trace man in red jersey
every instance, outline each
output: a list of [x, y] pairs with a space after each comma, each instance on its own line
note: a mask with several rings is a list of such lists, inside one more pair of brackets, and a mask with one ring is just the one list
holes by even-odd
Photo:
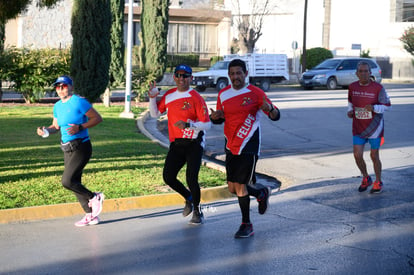
[[[154, 83], [150, 88], [149, 94], [150, 100], [150, 113], [152, 117], [157, 117], [161, 114], [167, 111], [170, 146], [165, 162], [163, 172], [163, 178], [166, 184], [181, 195], [185, 200], [185, 206], [183, 210], [183, 216], [187, 216], [193, 211], [193, 215], [190, 224], [198, 225], [203, 223], [203, 214], [200, 207], [200, 187], [198, 181], [198, 177], [201, 164], [202, 156], [205, 145], [205, 131], [211, 127], [207, 106], [204, 100], [190, 85], [192, 78], [192, 68], [186, 65], [183, 64], [176, 66], [173, 77], [177, 87], [170, 89], [161, 97], [160, 101], [157, 102], [156, 98], [159, 92]], [[181, 169], [187, 162], [186, 179], [189, 190], [177, 179], [177, 175]]]
[[376, 82], [371, 80], [371, 68], [367, 62], [362, 61], [358, 64], [356, 74], [360, 80], [350, 84], [348, 91], [348, 117], [353, 119], [352, 127], [353, 139], [353, 150], [354, 156], [357, 166], [362, 174], [363, 178], [361, 185], [359, 187], [359, 192], [363, 192], [372, 184], [372, 180], [367, 171], [366, 164], [363, 157], [365, 143], [369, 142], [371, 147], [370, 155], [373, 163], [376, 178], [370, 193], [381, 193], [383, 184], [381, 178], [382, 166], [379, 155], [379, 149], [383, 140], [384, 132], [384, 122], [383, 113], [391, 108], [390, 98], [382, 85]]
[[228, 188], [230, 192], [237, 195], [242, 216], [242, 223], [239, 229], [235, 234], [235, 238], [247, 238], [254, 234], [252, 224], [250, 220], [250, 195], [256, 197], [259, 205], [259, 214], [265, 214], [268, 204], [268, 200], [270, 193], [270, 188], [264, 187], [257, 189], [251, 184], [255, 182], [255, 169], [259, 154], [260, 148], [260, 120], [265, 114], [272, 120], [277, 121], [280, 117], [280, 112], [271, 102], [262, 90], [252, 85], [244, 83], [248, 74], [245, 62], [239, 59], [234, 59], [229, 63], [228, 72], [232, 84], [221, 90], [218, 95], [216, 111], [211, 110], [210, 119], [215, 124], [220, 124], [224, 122], [225, 150], [226, 154], [226, 168]]

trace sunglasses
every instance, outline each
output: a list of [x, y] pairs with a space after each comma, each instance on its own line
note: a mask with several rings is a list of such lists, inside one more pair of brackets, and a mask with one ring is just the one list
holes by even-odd
[[191, 77], [191, 74], [187, 73], [181, 73], [183, 74], [177, 73], [174, 74], [176, 78], [181, 78], [179, 77], [187, 78]]
[[59, 84], [55, 86], [55, 89], [64, 89], [68, 87], [68, 85], [66, 84]]

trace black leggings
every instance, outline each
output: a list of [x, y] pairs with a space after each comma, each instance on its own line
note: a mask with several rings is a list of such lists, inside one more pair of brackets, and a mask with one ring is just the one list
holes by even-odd
[[[179, 193], [182, 197], [186, 199], [192, 196], [193, 204], [196, 208], [200, 203], [200, 188], [198, 180], [198, 177], [201, 164], [203, 149], [199, 142], [200, 141], [192, 140], [194, 141], [180, 142], [172, 142], [170, 145], [165, 162], [163, 172], [163, 178], [166, 184], [170, 186], [174, 190]], [[187, 163], [186, 176], [186, 180], [189, 190], [177, 179], [177, 175], [186, 162]]]
[[88, 205], [89, 201], [94, 195], [94, 193], [87, 189], [81, 182], [82, 173], [84, 168], [88, 162], [92, 154], [92, 146], [90, 140], [80, 143], [78, 150], [71, 152], [64, 152], [64, 170], [62, 178], [62, 185], [67, 189], [72, 191], [76, 196], [82, 207], [86, 213], [91, 213], [92, 211]]

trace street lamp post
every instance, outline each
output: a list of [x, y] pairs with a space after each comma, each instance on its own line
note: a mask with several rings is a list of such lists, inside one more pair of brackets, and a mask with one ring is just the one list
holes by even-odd
[[120, 117], [129, 118], [134, 118], [134, 114], [131, 111], [131, 87], [132, 65], [132, 49], [133, 27], [133, 0], [129, 0], [128, 7], [128, 18], [127, 41], [127, 58], [126, 77], [125, 100], [125, 107], [124, 112], [120, 113]]

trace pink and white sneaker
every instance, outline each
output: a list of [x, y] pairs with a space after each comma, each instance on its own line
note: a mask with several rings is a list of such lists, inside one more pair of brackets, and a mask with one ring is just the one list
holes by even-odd
[[80, 227], [86, 226], [89, 225], [95, 225], [99, 223], [99, 219], [96, 215], [96, 217], [93, 217], [91, 213], [87, 213], [81, 220], [75, 223], [75, 226]]
[[92, 215], [93, 217], [97, 217], [101, 212], [103, 207], [104, 195], [104, 194], [99, 192], [94, 194], [96, 195], [91, 199], [90, 199], [88, 204], [89, 206], [92, 210]]

